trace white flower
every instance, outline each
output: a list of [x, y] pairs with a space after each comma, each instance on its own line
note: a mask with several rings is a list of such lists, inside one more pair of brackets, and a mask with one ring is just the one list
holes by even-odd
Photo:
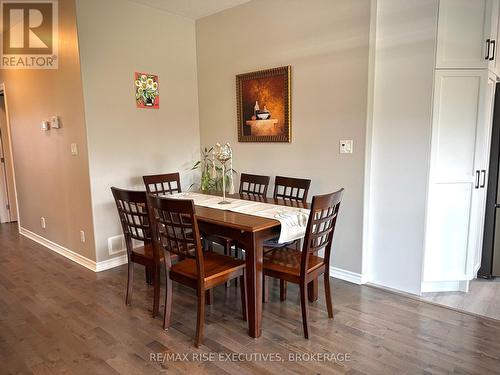
[[156, 91], [158, 89], [158, 85], [157, 82], [153, 82], [151, 86], [154, 91]]
[[136, 80], [135, 83], [136, 87], [140, 87], [141, 83], [140, 80]]
[[143, 74], [142, 76], [141, 74], [141, 81], [143, 81], [143, 82], [147, 81], [147, 76]]
[[148, 78], [147, 81], [148, 86], [151, 86], [153, 83], [154, 82], [152, 78]]

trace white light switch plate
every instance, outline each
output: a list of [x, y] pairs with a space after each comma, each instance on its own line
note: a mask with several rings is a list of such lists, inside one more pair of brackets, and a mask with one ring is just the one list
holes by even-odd
[[342, 154], [353, 153], [353, 140], [340, 140], [339, 145], [339, 152]]
[[71, 155], [75, 156], [78, 155], [78, 150], [77, 145], [76, 143], [72, 143], [71, 146]]

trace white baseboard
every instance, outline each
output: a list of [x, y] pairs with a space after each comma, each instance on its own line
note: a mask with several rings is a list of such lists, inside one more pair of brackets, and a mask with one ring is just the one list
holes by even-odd
[[41, 236], [22, 227], [19, 227], [19, 233], [24, 236], [59, 254], [72, 261], [94, 272], [98, 272], [110, 269], [127, 263], [127, 255], [124, 255], [104, 261], [96, 262], [85, 257], [56, 243]]
[[330, 276], [349, 282], [359, 285], [366, 283], [366, 281], [364, 278], [362, 274], [356, 273], [336, 267], [330, 266]]
[[467, 292], [469, 288], [469, 280], [458, 280], [456, 281], [446, 281], [426, 282], [422, 282], [421, 287], [421, 293], [440, 292], [449, 292], [456, 291]]
[[103, 271], [123, 265], [128, 263], [128, 258], [126, 254], [124, 255], [96, 263], [96, 267], [95, 272], [99, 272]]

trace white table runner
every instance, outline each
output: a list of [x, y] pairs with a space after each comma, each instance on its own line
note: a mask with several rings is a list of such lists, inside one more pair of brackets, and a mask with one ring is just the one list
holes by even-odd
[[278, 220], [281, 224], [281, 230], [278, 242], [283, 243], [289, 242], [304, 237], [310, 210], [303, 208], [277, 205], [254, 201], [230, 198], [226, 198], [231, 204], [219, 204], [223, 197], [190, 192], [173, 194], [167, 197], [182, 199], [192, 199], [195, 205], [211, 208], [230, 211]]

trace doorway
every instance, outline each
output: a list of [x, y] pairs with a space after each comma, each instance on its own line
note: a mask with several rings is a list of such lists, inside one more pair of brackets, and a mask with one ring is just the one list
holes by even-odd
[[5, 91], [3, 85], [0, 85], [0, 224], [18, 221], [17, 206], [17, 202], [14, 177], [14, 171], [10, 135], [7, 104]]

